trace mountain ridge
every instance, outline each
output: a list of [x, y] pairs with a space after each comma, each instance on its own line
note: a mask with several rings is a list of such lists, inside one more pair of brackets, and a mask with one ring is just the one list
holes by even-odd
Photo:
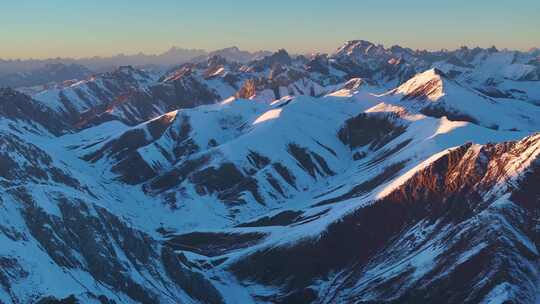
[[[536, 302], [538, 295], [538, 218], [540, 158], [540, 85], [533, 53], [463, 48], [454, 51], [424, 52], [393, 46], [388, 48], [365, 41], [351, 41], [330, 55], [294, 56], [283, 50], [240, 62], [247, 54], [240, 52], [236, 61], [217, 53], [161, 72], [126, 65], [79, 80], [56, 84], [41, 90], [0, 89], [0, 302], [11, 303], [279, 303], [413, 303], [424, 302], [471, 303]], [[222, 51], [237, 53], [237, 48]]]

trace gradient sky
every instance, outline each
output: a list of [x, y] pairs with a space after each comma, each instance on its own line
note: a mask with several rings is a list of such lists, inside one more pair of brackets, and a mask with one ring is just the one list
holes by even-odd
[[160, 53], [173, 46], [188, 48], [215, 49], [235, 45], [248, 50], [285, 48], [292, 52], [332, 51], [346, 41], [353, 39], [363, 39], [389, 46], [394, 44], [423, 49], [455, 48], [463, 45], [484, 47], [495, 45], [500, 48], [527, 49], [540, 46], [540, 0], [410, 0], [402, 1], [368, 0], [192, 0], [69, 0], [5, 0], [0, 6], [0, 58], [8, 59], [19, 58], [80, 57], [99, 55], [104, 56], [121, 53]]

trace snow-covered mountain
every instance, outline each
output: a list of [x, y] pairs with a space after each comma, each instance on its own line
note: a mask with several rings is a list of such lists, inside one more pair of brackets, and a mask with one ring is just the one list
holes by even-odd
[[0, 303], [506, 303], [536, 303], [539, 292], [538, 233], [540, 166], [540, 86], [537, 53], [464, 48], [453, 51], [424, 52], [395, 46], [388, 48], [363, 41], [350, 41], [330, 55], [292, 56], [284, 50], [248, 59], [235, 48], [183, 65], [162, 74], [128, 66], [71, 83], [65, 83], [28, 95], [12, 89], [0, 89]]

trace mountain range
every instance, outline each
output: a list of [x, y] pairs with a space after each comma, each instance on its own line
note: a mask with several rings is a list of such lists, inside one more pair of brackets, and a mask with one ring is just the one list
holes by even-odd
[[208, 57], [219, 55], [230, 60], [241, 62], [246, 62], [258, 57], [262, 57], [271, 54], [266, 51], [253, 52], [243, 51], [235, 47], [227, 48], [210, 52], [203, 50], [172, 47], [165, 52], [155, 55], [141, 53], [130, 55], [121, 54], [109, 57], [72, 58], [63, 58], [16, 60], [0, 60], [0, 87], [28, 87], [45, 85], [50, 83], [76, 79], [82, 80], [93, 74], [113, 71], [117, 67], [129, 65], [161, 71], [171, 66], [191, 61], [204, 60]]
[[[103, 73], [90, 72], [79, 66], [66, 66], [77, 71], [71, 80], [39, 75], [46, 82], [0, 89], [0, 303], [537, 303], [540, 292], [540, 229], [540, 55], [536, 49], [527, 52], [465, 47], [450, 51], [420, 51], [398, 46], [386, 47], [361, 40], [346, 42], [331, 54], [291, 55], [286, 51], [251, 53], [234, 48], [194, 56], [189, 60], [168, 65], [167, 69], [139, 68], [149, 62], [122, 66]], [[66, 67], [46, 67], [64, 72]]]

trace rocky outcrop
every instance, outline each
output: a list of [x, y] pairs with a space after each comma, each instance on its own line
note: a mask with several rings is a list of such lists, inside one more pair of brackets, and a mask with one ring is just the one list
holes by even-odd
[[369, 145], [370, 149], [376, 150], [383, 146], [406, 131], [406, 127], [403, 123], [399, 122], [397, 115], [391, 115], [387, 117], [383, 115], [361, 113], [357, 116], [346, 121], [344, 127], [339, 130], [338, 137], [343, 143], [348, 145], [352, 149]]
[[[353, 41], [333, 55], [292, 56], [283, 51], [248, 62], [231, 62], [225, 54], [246, 55], [233, 48], [173, 69], [161, 77], [129, 66], [82, 81], [66, 83], [33, 98], [7, 88], [0, 92], [0, 273], [0, 302], [13, 303], [421, 303], [426, 302], [473, 303], [501, 301], [533, 303], [538, 293], [539, 197], [539, 134], [512, 141], [538, 129], [540, 113], [529, 97], [535, 94], [522, 79], [535, 64], [527, 54], [482, 49], [430, 52], [397, 47], [388, 48], [364, 41]], [[483, 65], [493, 60], [504, 64], [485, 79]]]
[[[282, 296], [271, 297], [266, 300], [286, 303], [291, 296], [306, 299], [305, 294], [314, 292], [309, 287], [317, 280], [326, 280], [333, 273], [340, 273], [331, 282], [337, 285], [327, 290], [328, 294], [319, 294], [315, 302], [393, 301], [403, 303], [411, 303], [436, 299], [448, 303], [476, 303], [489, 298], [499, 284], [509, 284], [521, 288], [510, 298], [533, 300], [534, 296], [535, 271], [530, 269], [538, 255], [535, 249], [515, 238], [514, 232], [536, 241], [538, 234], [526, 226], [536, 213], [535, 204], [539, 198], [532, 185], [537, 179], [539, 135], [521, 141], [481, 147], [469, 144], [455, 149], [438, 159], [386, 196], [330, 225], [319, 238], [302, 240], [294, 245], [261, 249], [232, 265], [231, 270], [242, 279], [272, 285], [284, 286], [289, 292]], [[524, 164], [530, 162], [518, 187], [514, 188], [512, 181], [515, 177], [510, 164]], [[428, 254], [429, 265], [415, 266], [415, 255]], [[508, 197], [507, 193], [522, 208], [505, 201]], [[410, 263], [397, 262], [408, 258]], [[498, 191], [492, 192], [496, 184]], [[473, 285], [480, 286], [471, 291]]]
[[[51, 182], [69, 186], [75, 188], [80, 188], [79, 182], [60, 168], [55, 165], [51, 156], [36, 146], [23, 140], [19, 137], [11, 133], [0, 132], [0, 179], [0, 185], [4, 184], [9, 186], [20, 185], [24, 185], [29, 182]], [[27, 160], [21, 163], [21, 159]]]
[[43, 127], [52, 134], [59, 135], [70, 131], [70, 126], [64, 122], [58, 114], [52, 111], [26, 95], [12, 89], [7, 88], [3, 89], [0, 89], [0, 117], [7, 119], [23, 122], [34, 127]]
[[[94, 280], [139, 303], [160, 303], [166, 300], [181, 301], [182, 296], [173, 290], [179, 288], [198, 301], [206, 303], [223, 303], [221, 295], [205, 277], [188, 265], [180, 261], [183, 260], [167, 246], [163, 247], [160, 243], [144, 233], [130, 227], [119, 218], [102, 208], [88, 204], [81, 200], [75, 200], [61, 196], [57, 198], [60, 214], [52, 215], [40, 207], [24, 189], [20, 188], [9, 192], [19, 199], [23, 207], [22, 215], [30, 233], [30, 237], [36, 240], [57, 266], [71, 270], [88, 272]], [[2, 257], [6, 267], [12, 268], [9, 275], [25, 276], [25, 267]], [[79, 295], [74, 295], [65, 299], [55, 299], [48, 296], [40, 300], [44, 303], [68, 303], [72, 301], [78, 304]], [[106, 296], [92, 294], [88, 295], [96, 299], [107, 300]], [[138, 273], [145, 281], [134, 280], [132, 273]], [[3, 288], [9, 290], [10, 279], [6, 280]], [[158, 285], [165, 286], [165, 288], [154, 288]]]

